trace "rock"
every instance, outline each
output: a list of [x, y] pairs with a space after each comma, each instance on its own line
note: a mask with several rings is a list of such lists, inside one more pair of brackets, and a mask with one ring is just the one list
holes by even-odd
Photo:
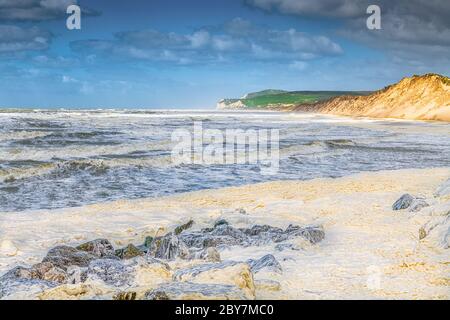
[[39, 280], [43, 280], [54, 283], [65, 283], [67, 280], [67, 275], [65, 271], [55, 266], [49, 262], [42, 263], [34, 264], [31, 268], [25, 268], [20, 266], [12, 269], [4, 275], [8, 278], [20, 279]]
[[18, 267], [11, 270], [1, 277], [0, 278], [0, 299], [32, 299], [36, 295], [46, 289], [51, 288], [56, 286], [56, 284], [52, 282], [44, 280], [30, 278], [32, 274], [22, 267]]
[[419, 230], [419, 240], [420, 240], [424, 239], [427, 235], [427, 233], [424, 227], [421, 227]]
[[18, 266], [10, 270], [5, 274], [0, 278], [2, 278], [6, 279], [7, 278], [15, 278], [32, 279], [32, 275], [33, 276], [30, 269], [20, 266]]
[[247, 260], [252, 272], [256, 273], [264, 269], [267, 270], [277, 273], [282, 273], [282, 268], [280, 264], [275, 257], [271, 254], [267, 254], [261, 258], [256, 260], [251, 259]]
[[166, 284], [156, 289], [148, 291], [145, 295], [145, 300], [243, 300], [248, 298], [241, 290], [232, 285], [212, 284], [204, 284], [185, 282], [175, 282]]
[[106, 239], [95, 239], [97, 240], [90, 241], [80, 245], [79, 246], [75, 248], [82, 251], [88, 252], [98, 257], [114, 256], [115, 252], [113, 245]]
[[220, 219], [216, 221], [214, 225], [214, 229], [215, 228], [221, 225], [229, 225], [229, 223], [224, 219]]
[[144, 252], [142, 251], [137, 247], [132, 244], [130, 244], [126, 247], [121, 249], [119, 249], [115, 251], [115, 255], [121, 259], [130, 259], [135, 257], [144, 255]]
[[183, 240], [172, 232], [162, 237], [155, 238], [150, 249], [149, 248], [148, 254], [153, 257], [161, 259], [170, 260], [177, 259], [175, 258], [188, 259], [190, 255], [189, 250]]
[[199, 254], [199, 258], [210, 262], [220, 262], [221, 260], [220, 254], [216, 248], [212, 247], [210, 247], [203, 249]]
[[179, 235], [180, 234], [184, 231], [190, 228], [191, 228], [195, 221], [191, 220], [186, 223], [182, 225], [175, 228], [174, 233], [175, 235]]
[[135, 292], [121, 292], [113, 296], [113, 300], [124, 300], [128, 301], [132, 300], [136, 300], [137, 293]]
[[247, 215], [247, 213], [245, 209], [243, 208], [239, 208], [234, 211], [236, 212], [243, 215]]
[[18, 249], [11, 240], [2, 240], [0, 244], [0, 255], [7, 256], [11, 257], [17, 255], [18, 251]]
[[205, 229], [198, 232], [183, 233], [180, 237], [187, 246], [199, 250], [203, 248], [212, 247], [220, 248], [239, 245], [243, 247], [264, 245], [273, 242], [282, 242], [297, 237], [302, 237], [314, 244], [319, 242], [324, 239], [325, 234], [322, 226], [310, 226], [302, 227], [290, 225], [286, 230], [266, 225], [256, 225], [249, 228], [245, 228], [237, 229], [225, 223], [221, 223], [213, 228]]
[[173, 276], [174, 281], [183, 281], [206, 284], [204, 283], [216, 284], [231, 285], [235, 286], [243, 291], [248, 299], [254, 299], [255, 291], [254, 281], [250, 266], [246, 263], [229, 261], [219, 263], [198, 265], [190, 268], [182, 269], [176, 271]]
[[[289, 225], [285, 232], [288, 236], [288, 238], [299, 237], [301, 237], [308, 241], [312, 244], [316, 244], [323, 240], [325, 237], [325, 233], [323, 227], [319, 225], [320, 226], [309, 226], [301, 227], [297, 226]], [[284, 241], [283, 236], [281, 239], [276, 239], [275, 242], [280, 242], [280, 240]]]
[[35, 279], [39, 279], [49, 281], [51, 282], [64, 283], [67, 281], [68, 277], [66, 271], [56, 266], [49, 262], [43, 262], [36, 264], [30, 269], [32, 278]]
[[146, 248], [150, 248], [152, 243], [154, 239], [153, 237], [149, 236], [147, 236], [144, 241], [144, 244], [143, 244]]
[[125, 266], [120, 260], [108, 259], [98, 259], [100, 260], [95, 260], [90, 263], [87, 272], [87, 278], [93, 280], [101, 279], [104, 282], [109, 285], [120, 287], [125, 285], [129, 283], [131, 278], [130, 269]]
[[411, 204], [409, 207], [408, 211], [411, 212], [417, 212], [421, 210], [421, 209], [425, 207], [429, 207], [430, 206], [425, 200], [420, 198], [416, 198]]
[[392, 205], [392, 209], [395, 210], [400, 210], [409, 208], [413, 202], [416, 198], [409, 194], [404, 194]]
[[274, 234], [280, 234], [284, 231], [280, 228], [274, 227], [267, 225], [255, 225], [248, 229], [241, 229], [244, 233], [250, 236], [271, 236]]
[[42, 262], [49, 262], [53, 265], [65, 271], [70, 266], [87, 267], [92, 260], [98, 259], [98, 257], [94, 255], [87, 252], [78, 250], [75, 248], [67, 246], [58, 246], [50, 250], [44, 258]]

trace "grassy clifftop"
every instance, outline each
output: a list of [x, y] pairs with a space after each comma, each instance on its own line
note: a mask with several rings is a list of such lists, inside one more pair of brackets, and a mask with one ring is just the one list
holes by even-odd
[[332, 98], [345, 95], [348, 96], [356, 96], [369, 94], [369, 92], [341, 91], [284, 91], [271, 89], [253, 93], [250, 93], [239, 99], [224, 99], [219, 102], [218, 107], [223, 109], [250, 108], [285, 108], [292, 106], [303, 104], [312, 104], [328, 100]]

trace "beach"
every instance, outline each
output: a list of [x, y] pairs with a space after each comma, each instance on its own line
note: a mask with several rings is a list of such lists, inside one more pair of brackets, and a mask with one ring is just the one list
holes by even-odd
[[[195, 231], [209, 226], [219, 219], [226, 219], [232, 226], [247, 227], [256, 224], [265, 224], [285, 228], [290, 224], [305, 225], [323, 225], [326, 239], [315, 245], [294, 239], [295, 249], [277, 250], [273, 244], [246, 247], [232, 246], [220, 250], [221, 259], [239, 261], [257, 258], [269, 253], [275, 256], [284, 271], [280, 274], [255, 274], [255, 280], [269, 278], [281, 284], [279, 289], [256, 288], [255, 298], [304, 299], [450, 299], [449, 256], [443, 240], [448, 230], [448, 217], [450, 206], [448, 195], [435, 197], [436, 190], [450, 178], [450, 168], [412, 169], [355, 174], [339, 178], [325, 178], [302, 181], [278, 181], [186, 193], [160, 198], [115, 201], [72, 208], [26, 212], [6, 213], [0, 214], [1, 244], [3, 253], [0, 257], [0, 272], [3, 273], [15, 266], [37, 264], [50, 248], [59, 245], [75, 245], [98, 238], [107, 238], [115, 247], [142, 243], [146, 236], [154, 236], [158, 232], [162, 234], [192, 218]], [[416, 212], [406, 210], [392, 211], [392, 204], [404, 193], [423, 196], [430, 205]], [[424, 239], [419, 240], [419, 229], [434, 219], [440, 222]], [[173, 270], [197, 262], [177, 260], [169, 262]], [[54, 292], [44, 298], [71, 298], [66, 294]], [[111, 288], [98, 294], [107, 296], [125, 288]], [[95, 289], [75, 298], [95, 298]], [[36, 298], [25, 293], [19, 293], [17, 297]]]

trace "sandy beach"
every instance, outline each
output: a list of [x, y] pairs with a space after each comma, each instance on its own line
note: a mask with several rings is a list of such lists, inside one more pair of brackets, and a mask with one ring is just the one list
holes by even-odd
[[[192, 218], [195, 229], [207, 227], [222, 217], [235, 227], [248, 227], [258, 223], [286, 228], [290, 224], [306, 225], [321, 224], [325, 231], [325, 240], [315, 245], [298, 240], [294, 241], [295, 250], [275, 250], [274, 245], [254, 247], [230, 247], [220, 251], [222, 260], [243, 261], [250, 258], [258, 258], [269, 253], [273, 254], [282, 266], [283, 274], [256, 274], [255, 280], [266, 277], [279, 282], [281, 286], [276, 290], [260, 288], [256, 290], [255, 298], [308, 299], [450, 299], [449, 253], [444, 242], [448, 234], [450, 203], [449, 195], [436, 197], [435, 192], [450, 176], [450, 168], [412, 169], [357, 174], [335, 179], [328, 178], [303, 181], [280, 181], [196, 192], [154, 199], [124, 200], [76, 208], [0, 214], [0, 274], [18, 265], [29, 265], [40, 262], [50, 248], [60, 244], [73, 245], [99, 238], [108, 238], [117, 248], [131, 243], [141, 244], [146, 236], [164, 233]], [[430, 206], [416, 212], [392, 211], [392, 205], [404, 192], [425, 197]], [[436, 225], [423, 240], [419, 240], [419, 229], [431, 223]], [[195, 263], [177, 260], [169, 263], [173, 269]], [[91, 298], [96, 295], [91, 292], [80, 298]]]

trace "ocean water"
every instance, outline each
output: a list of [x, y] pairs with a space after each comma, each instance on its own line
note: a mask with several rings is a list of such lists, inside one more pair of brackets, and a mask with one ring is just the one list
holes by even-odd
[[[356, 119], [326, 115], [268, 112], [103, 110], [59, 110], [55, 111], [35, 110], [0, 110], [0, 212], [5, 212], [72, 207], [120, 199], [133, 199], [169, 195], [177, 193], [275, 180], [303, 180], [324, 177], [339, 177], [358, 172], [410, 168], [450, 167], [450, 124], [434, 122]], [[278, 173], [274, 175], [262, 175], [258, 164], [187, 164], [177, 165], [172, 162], [171, 151], [176, 143], [171, 140], [172, 133], [179, 128], [192, 130], [194, 121], [202, 121], [203, 129], [278, 129], [280, 134], [280, 160]]]

